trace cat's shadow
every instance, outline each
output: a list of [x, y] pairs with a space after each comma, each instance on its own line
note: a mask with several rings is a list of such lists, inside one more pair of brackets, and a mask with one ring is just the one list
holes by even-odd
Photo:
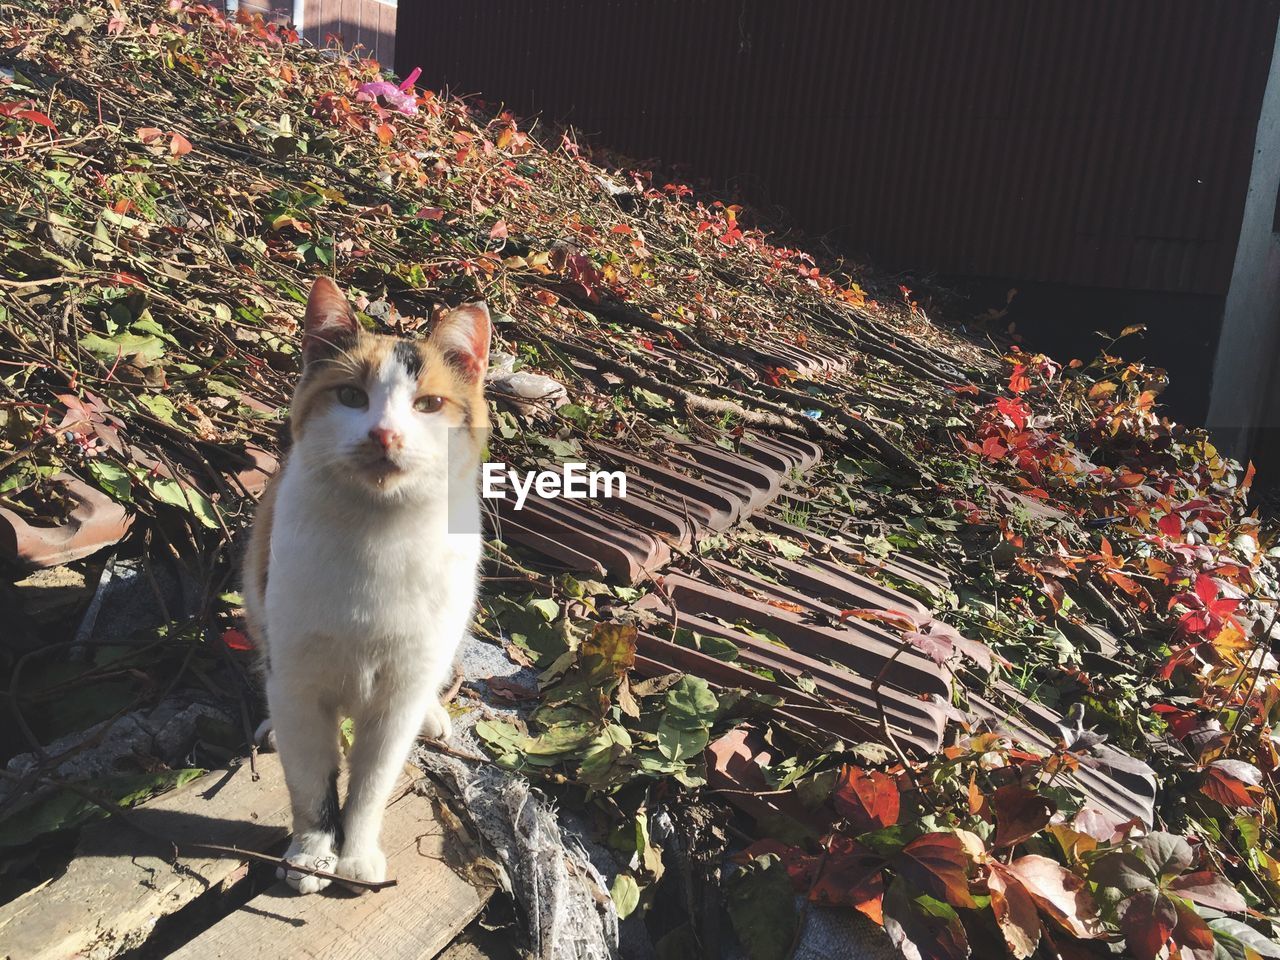
[[[237, 851], [246, 851], [274, 858], [282, 856], [288, 840], [281, 837], [280, 826], [207, 816], [193, 812], [140, 807], [84, 828], [75, 852], [76, 858], [99, 858], [113, 861], [112, 873], [136, 871], [138, 883], [156, 890], [166, 888], [178, 877], [197, 882], [206, 894], [225, 883], [222, 873], [211, 879], [197, 868], [208, 861], [245, 860]], [[284, 881], [274, 880], [274, 867], [270, 862], [249, 859], [251, 875], [259, 878], [257, 895], [288, 900], [300, 898]], [[354, 898], [360, 895], [334, 882], [320, 895], [338, 898]], [[297, 918], [270, 914], [294, 926], [306, 922]], [[257, 909], [246, 905], [239, 909]]]

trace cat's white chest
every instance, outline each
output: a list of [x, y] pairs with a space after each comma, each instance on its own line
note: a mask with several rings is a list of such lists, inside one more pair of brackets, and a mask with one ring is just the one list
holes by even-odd
[[319, 512], [303, 497], [284, 505], [272, 533], [270, 573], [266, 601], [269, 630], [274, 647], [276, 637], [293, 637], [306, 642], [313, 654], [328, 641], [355, 648], [392, 644], [401, 647], [432, 646], [451, 634], [460, 634], [474, 601], [480, 537], [451, 534], [444, 510], [404, 509], [371, 521], [369, 517]]

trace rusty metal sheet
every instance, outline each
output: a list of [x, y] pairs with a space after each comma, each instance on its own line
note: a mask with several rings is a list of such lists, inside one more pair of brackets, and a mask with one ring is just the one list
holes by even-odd
[[[637, 608], [649, 610], [677, 626], [731, 641], [739, 648], [739, 660], [744, 664], [792, 677], [805, 673], [812, 677], [824, 697], [849, 706], [854, 713], [873, 722], [882, 709], [896, 736], [926, 752], [937, 749], [945, 723], [945, 710], [921, 698], [923, 694], [949, 698], [950, 685], [932, 662], [910, 650], [893, 659], [901, 644], [866, 623], [847, 630], [804, 621], [801, 615], [677, 574], [662, 577], [664, 598], [652, 593], [638, 601]], [[754, 631], [768, 631], [781, 639], [782, 646], [726, 624], [745, 623]], [[871, 691], [873, 681], [884, 671], [883, 683], [878, 693]]]
[[752, 525], [769, 532], [787, 536], [809, 546], [817, 553], [829, 553], [838, 557], [842, 556], [859, 565], [866, 566], [874, 559], [875, 565], [892, 575], [908, 582], [916, 583], [931, 592], [943, 591], [950, 588], [950, 576], [940, 568], [899, 551], [885, 558], [872, 558], [847, 543], [826, 535], [811, 527], [802, 527], [784, 520], [772, 512], [763, 512], [751, 518]]
[[879, 739], [880, 735], [878, 723], [850, 712], [833, 708], [822, 700], [777, 682], [736, 664], [719, 660], [693, 649], [680, 646], [642, 630], [638, 635], [636, 669], [644, 676], [657, 676], [677, 670], [706, 679], [714, 689], [739, 688], [779, 697], [784, 702], [776, 710], [783, 720], [819, 739], [836, 737], [853, 742]]
[[[530, 497], [518, 511], [512, 498], [493, 501], [496, 515], [495, 529], [502, 538], [544, 553], [549, 543], [573, 552], [557, 551], [557, 558], [579, 572], [598, 574], [599, 568], [629, 584], [636, 582], [649, 572], [659, 568], [670, 559], [670, 551], [666, 544], [622, 518], [598, 511], [582, 501]], [[580, 557], [590, 558], [585, 563]]]
[[773, 565], [784, 581], [796, 593], [836, 610], [866, 608], [890, 611], [896, 610], [926, 616], [931, 613], [924, 604], [912, 597], [886, 586], [871, 578], [844, 567], [834, 561], [819, 557], [808, 557], [803, 563], [779, 558], [773, 561]]
[[597, 442], [591, 442], [584, 445], [600, 462], [610, 467], [626, 469], [629, 488], [634, 482], [648, 493], [671, 504], [673, 508], [686, 510], [695, 523], [716, 532], [725, 530], [739, 519], [745, 505], [744, 500], [720, 488], [713, 488], [683, 472], [659, 465], [618, 447]]
[[607, 513], [617, 514], [654, 536], [659, 537], [679, 549], [686, 550], [692, 546], [695, 532], [694, 525], [688, 516], [668, 506], [665, 502], [632, 490], [629, 478], [627, 496], [600, 500], [593, 506]]
[[[1007, 732], [1024, 745], [1050, 752], [1061, 738], [1057, 725], [1063, 719], [1053, 711], [1028, 699], [1004, 682], [998, 684], [999, 694], [1016, 704], [1016, 713], [973, 694], [969, 695], [970, 706], [976, 716]], [[1082, 766], [1070, 776], [1094, 802], [1127, 819], [1136, 818], [1147, 824], [1153, 823], [1156, 786], [1153, 778], [1118, 770], [1100, 770]]]

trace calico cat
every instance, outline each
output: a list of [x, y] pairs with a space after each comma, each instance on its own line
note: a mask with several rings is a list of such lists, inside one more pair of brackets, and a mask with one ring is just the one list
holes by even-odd
[[[285, 858], [290, 864], [366, 881], [385, 880], [387, 862], [378, 839], [387, 798], [419, 732], [432, 739], [449, 735], [451, 718], [439, 699], [474, 609], [482, 544], [477, 479], [490, 425], [483, 391], [491, 331], [486, 304], [470, 303], [447, 313], [427, 341], [414, 342], [364, 331], [337, 285], [325, 277], [315, 281], [306, 306], [302, 374], [289, 408], [293, 446], [258, 506], [245, 563], [244, 592], [247, 624], [261, 655], [271, 724], [291, 799], [294, 836]], [[345, 805], [338, 802], [339, 726], [345, 716], [355, 721]], [[329, 880], [281, 868], [280, 875], [302, 894], [321, 890]]]

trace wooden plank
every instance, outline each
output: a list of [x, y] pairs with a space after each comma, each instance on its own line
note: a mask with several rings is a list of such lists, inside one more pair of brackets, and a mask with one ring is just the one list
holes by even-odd
[[151, 834], [178, 842], [207, 842], [262, 851], [287, 837], [290, 814], [287, 792], [277, 757], [261, 755], [256, 762], [262, 779], [253, 781], [247, 763], [231, 771], [214, 772], [130, 812], [128, 823], [115, 818], [84, 829], [73, 859], [63, 875], [0, 908], [0, 956], [14, 960], [59, 960], [80, 956], [111, 957], [144, 941], [160, 918], [172, 914], [200, 895], [243, 876], [243, 860], [229, 855], [183, 857], [175, 866], [171, 846], [128, 826], [131, 822]]
[[397, 879], [398, 886], [357, 896], [332, 886], [320, 894], [299, 897], [280, 882], [169, 956], [171, 960], [261, 960], [284, 957], [312, 960], [432, 960], [478, 915], [492, 891], [476, 888], [445, 862], [459, 846], [436, 817], [428, 799], [407, 791], [390, 805], [383, 831], [383, 843], [389, 857], [389, 875]]

